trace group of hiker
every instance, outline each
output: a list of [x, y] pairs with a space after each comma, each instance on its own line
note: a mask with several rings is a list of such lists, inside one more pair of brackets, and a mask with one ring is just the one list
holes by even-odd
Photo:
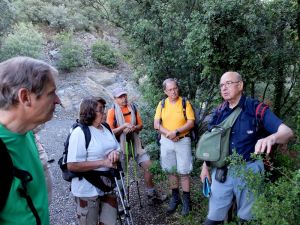
[[[48, 199], [46, 184], [34, 137], [32, 130], [51, 119], [56, 105], [61, 103], [56, 93], [55, 77], [59, 73], [53, 67], [41, 61], [26, 57], [16, 57], [0, 63], [0, 132], [1, 156], [6, 152], [7, 163], [0, 163], [1, 171], [6, 171], [10, 176], [5, 175], [8, 184], [7, 195], [0, 194], [0, 224], [49, 224]], [[150, 169], [152, 163], [148, 154], [143, 147], [138, 133], [144, 128], [141, 115], [135, 104], [128, 101], [128, 93], [124, 88], [118, 87], [113, 90], [114, 104], [106, 113], [106, 101], [100, 97], [88, 97], [81, 101], [79, 112], [79, 123], [88, 127], [90, 135], [89, 143], [86, 142], [86, 134], [79, 125], [70, 134], [66, 167], [72, 172], [107, 171], [118, 167], [120, 161], [123, 168], [128, 168], [129, 160], [133, 160], [141, 168], [143, 172], [148, 203], [155, 206], [167, 200], [167, 196], [155, 187]], [[236, 115], [228, 135], [229, 141], [226, 147], [230, 156], [235, 150], [246, 162], [246, 169], [261, 174], [264, 170], [263, 162], [250, 157], [251, 153], [270, 153], [273, 145], [287, 143], [293, 136], [292, 130], [281, 121], [268, 107], [264, 104], [260, 127], [257, 123], [257, 111], [261, 103], [243, 94], [244, 83], [239, 73], [230, 71], [222, 75], [219, 86], [224, 103], [214, 110], [207, 130], [212, 131], [219, 125], [227, 121], [232, 115]], [[166, 211], [169, 216], [181, 205], [181, 215], [186, 216], [190, 214], [192, 207], [190, 192], [191, 186], [190, 174], [193, 168], [191, 133], [195, 122], [195, 114], [191, 103], [179, 94], [180, 88], [176, 78], [167, 78], [161, 86], [166, 97], [158, 103], [154, 119], [154, 128], [159, 134], [161, 168], [168, 174], [169, 187], [171, 194]], [[210, 190], [208, 215], [203, 225], [216, 225], [224, 223], [234, 197], [236, 200], [237, 216], [242, 223], [253, 219], [251, 209], [255, 199], [243, 178], [233, 172], [237, 167], [217, 166], [205, 159], [200, 174], [201, 181], [209, 180]], [[95, 186], [84, 177], [73, 177], [71, 184], [71, 191], [75, 198], [78, 223], [91, 225], [98, 224], [117, 224], [118, 214], [118, 201], [114, 191], [108, 193]], [[20, 171], [26, 173], [27, 183], [18, 175]], [[261, 129], [267, 130], [268, 136], [261, 136]], [[223, 174], [221, 180], [219, 174]]]

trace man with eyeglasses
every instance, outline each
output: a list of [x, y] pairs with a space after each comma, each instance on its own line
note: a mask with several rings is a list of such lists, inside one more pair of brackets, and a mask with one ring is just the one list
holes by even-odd
[[156, 190], [152, 179], [153, 177], [149, 170], [152, 164], [150, 157], [147, 152], [143, 149], [139, 135], [139, 132], [143, 129], [143, 125], [141, 117], [139, 113], [135, 104], [128, 101], [127, 91], [121, 87], [118, 87], [113, 90], [114, 104], [112, 108], [108, 110], [107, 115], [107, 122], [120, 143], [121, 147], [123, 153], [122, 162], [123, 167], [128, 167], [128, 161], [132, 156], [136, 160], [137, 164], [142, 167], [144, 174], [144, 178], [146, 186], [146, 190], [148, 199], [148, 204], [151, 205], [159, 204], [166, 200], [167, 195], [162, 195]]
[[[261, 173], [265, 170], [262, 160], [252, 160], [249, 154], [253, 153], [258, 154], [265, 153], [269, 154], [273, 145], [287, 143], [289, 139], [293, 136], [292, 130], [288, 127], [265, 105], [262, 121], [262, 126], [257, 126], [256, 111], [260, 103], [256, 100], [243, 95], [243, 90], [244, 84], [241, 75], [236, 72], [227, 72], [222, 75], [219, 85], [222, 97], [225, 101], [221, 108], [218, 108], [213, 115], [212, 119], [209, 124], [209, 128], [222, 122], [238, 107], [242, 109], [231, 130], [229, 146], [229, 153], [232, 154], [233, 150], [240, 154], [246, 162], [246, 169], [251, 170], [255, 173]], [[222, 168], [227, 171], [227, 177], [225, 181], [218, 181], [216, 177], [216, 168], [211, 168], [211, 175], [210, 177], [209, 165], [204, 161], [200, 177], [203, 183], [206, 176], [211, 183], [211, 188], [212, 192], [209, 201], [209, 210], [207, 218], [204, 225], [214, 225], [223, 224], [226, 218], [228, 211], [231, 206], [234, 195], [237, 203], [237, 215], [241, 222], [245, 222], [252, 219], [251, 209], [255, 199], [252, 192], [248, 189], [243, 178], [238, 176], [234, 170], [236, 167], [226, 168]], [[265, 137], [261, 135], [261, 129], [265, 129], [271, 134]]]
[[[182, 102], [182, 97], [179, 96], [179, 87], [176, 79], [168, 78], [163, 83], [164, 93], [168, 96], [164, 101], [164, 105], [162, 105], [162, 101], [160, 101], [157, 107], [154, 122], [154, 128], [161, 134], [160, 145], [160, 155], [162, 169], [168, 173], [169, 185], [172, 192], [172, 196], [169, 202], [167, 210], [167, 214], [171, 214], [175, 212], [179, 204], [183, 203], [181, 214], [184, 216], [188, 215], [191, 209], [190, 192], [190, 179], [189, 175], [192, 169], [191, 139], [189, 135], [190, 130], [194, 127], [194, 122], [195, 118], [193, 109], [189, 101], [186, 102], [186, 119], [184, 115], [184, 110]], [[182, 202], [179, 192], [179, 180], [183, 191], [183, 195]]]

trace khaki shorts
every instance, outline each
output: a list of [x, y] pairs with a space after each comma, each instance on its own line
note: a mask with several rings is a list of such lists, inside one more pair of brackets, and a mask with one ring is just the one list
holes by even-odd
[[75, 201], [77, 205], [77, 214], [78, 220], [80, 225], [97, 225], [100, 223], [107, 225], [113, 225], [117, 224], [117, 200], [116, 196], [112, 195], [103, 195], [105, 196], [85, 197], [75, 197]]
[[160, 154], [161, 164], [162, 169], [169, 173], [174, 173], [176, 172], [181, 175], [185, 175], [189, 174], [192, 170], [192, 158], [191, 145], [191, 141], [190, 137], [186, 137], [181, 139], [177, 142], [175, 142], [167, 138], [162, 135], [160, 141], [161, 146], [160, 150], [161, 150]]

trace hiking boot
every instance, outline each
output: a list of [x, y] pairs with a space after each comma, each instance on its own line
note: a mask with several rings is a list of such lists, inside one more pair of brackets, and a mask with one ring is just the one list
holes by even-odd
[[190, 192], [183, 192], [183, 201], [182, 210], [181, 212], [182, 216], [187, 216], [189, 213], [191, 209], [191, 203], [190, 196]]
[[158, 193], [159, 192], [155, 191], [151, 194], [149, 194], [147, 195], [148, 199], [148, 205], [154, 205], [163, 203], [167, 198], [167, 195]]
[[169, 202], [168, 207], [166, 212], [168, 216], [169, 215], [173, 214], [176, 210], [178, 206], [178, 205], [182, 204], [181, 199], [179, 197], [177, 198], [173, 196], [172, 196]]

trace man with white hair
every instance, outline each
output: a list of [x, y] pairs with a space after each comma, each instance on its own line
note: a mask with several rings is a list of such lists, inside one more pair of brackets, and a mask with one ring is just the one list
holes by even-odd
[[[292, 130], [288, 127], [265, 105], [263, 106], [264, 110], [261, 120], [262, 126], [257, 126], [256, 110], [260, 104], [257, 100], [247, 97], [243, 93], [244, 83], [240, 74], [236, 72], [226, 72], [221, 76], [219, 87], [224, 100], [224, 104], [216, 110], [209, 124], [209, 128], [219, 124], [227, 118], [238, 107], [242, 109], [231, 129], [229, 145], [229, 155], [235, 150], [246, 162], [246, 169], [251, 170], [255, 173], [260, 173], [264, 171], [264, 166], [262, 160], [254, 160], [250, 157], [251, 153], [261, 154], [265, 152], [270, 154], [271, 148], [274, 144], [282, 144], [287, 143], [289, 139], [293, 136]], [[248, 188], [244, 180], [234, 172], [236, 167], [223, 167], [218, 171], [223, 170], [223, 174], [227, 174], [227, 178], [220, 180], [216, 174], [216, 168], [211, 168], [211, 177], [209, 170], [209, 165], [204, 161], [200, 177], [203, 183], [206, 176], [211, 183], [211, 195], [209, 201], [209, 210], [205, 225], [216, 225], [223, 224], [226, 218], [228, 211], [231, 206], [234, 195], [237, 203], [237, 215], [241, 222], [248, 221], [252, 219], [251, 209], [255, 199], [252, 192]], [[261, 129], [265, 129], [271, 134], [264, 138], [260, 133]]]

